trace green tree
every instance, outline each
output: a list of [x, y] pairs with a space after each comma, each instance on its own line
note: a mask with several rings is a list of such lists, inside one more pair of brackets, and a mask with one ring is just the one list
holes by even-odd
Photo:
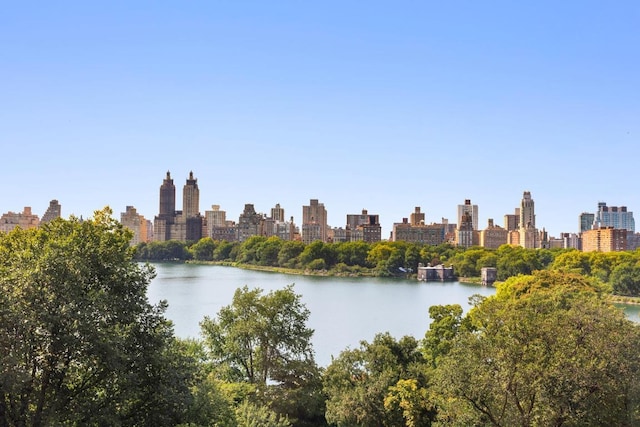
[[258, 252], [259, 250], [267, 239], [266, 237], [262, 236], [252, 236], [240, 244], [239, 250], [236, 259], [236, 261], [243, 263], [253, 264], [258, 262]]
[[213, 252], [212, 256], [213, 260], [219, 261], [223, 261], [231, 259], [231, 254], [234, 247], [238, 247], [240, 245], [237, 243], [233, 243], [225, 241], [220, 241], [217, 245]]
[[387, 395], [384, 401], [384, 406], [387, 411], [401, 411], [404, 420], [404, 424], [408, 427], [426, 427], [431, 426], [433, 416], [435, 415], [435, 408], [428, 388], [421, 387], [416, 379], [400, 379], [396, 385], [389, 387]]
[[275, 236], [270, 237], [259, 246], [257, 250], [257, 258], [260, 265], [273, 266], [278, 266], [278, 256], [284, 242], [279, 238]]
[[636, 263], [634, 264], [628, 263], [630, 264], [621, 264], [615, 267], [610, 275], [610, 281], [614, 294], [628, 296], [633, 296], [635, 297], [640, 296], [640, 265]]
[[337, 258], [337, 262], [343, 263], [349, 266], [353, 266], [368, 267], [367, 256], [371, 245], [363, 241], [356, 241], [354, 242], [336, 243]]
[[627, 320], [622, 312], [608, 304], [601, 298], [597, 283], [577, 275], [540, 271], [531, 276], [522, 276], [510, 279], [499, 287], [497, 294], [484, 300], [470, 311], [468, 316], [475, 329], [460, 332], [448, 354], [438, 362], [437, 389], [442, 396], [440, 418], [448, 425], [542, 426], [638, 425], [640, 374], [640, 334], [638, 326]]
[[287, 418], [278, 414], [266, 407], [257, 405], [248, 401], [245, 401], [240, 404], [236, 410], [237, 427], [289, 427], [292, 425]]
[[287, 241], [283, 243], [283, 244], [278, 254], [278, 265], [285, 267], [293, 268], [297, 262], [298, 256], [302, 253], [305, 248], [305, 246], [302, 242], [298, 241]]
[[408, 245], [404, 255], [405, 259], [404, 260], [404, 267], [412, 272], [416, 272], [420, 261], [420, 251], [419, 247], [415, 244]]
[[192, 361], [183, 355], [175, 341], [170, 323], [163, 317], [166, 304], [150, 305], [146, 296], [147, 287], [154, 274], [153, 268], [133, 262], [134, 250], [128, 246], [132, 233], [111, 217], [111, 209], [94, 212], [94, 218], [82, 221], [76, 218], [55, 220], [37, 229], [19, 230], [0, 236], [0, 425], [13, 426], [78, 425], [174, 425], [180, 422], [191, 400]]
[[426, 360], [430, 362], [434, 368], [439, 358], [447, 354], [451, 348], [454, 340], [457, 336], [460, 330], [462, 323], [462, 307], [456, 303], [452, 305], [436, 305], [429, 307], [429, 313], [431, 320], [428, 331], [426, 332], [423, 344], [423, 350]]
[[192, 258], [192, 253], [187, 249], [187, 243], [174, 240], [158, 242], [150, 242], [140, 246], [140, 250], [136, 253], [136, 258], [142, 260], [161, 261], [187, 260]]
[[303, 266], [307, 266], [315, 260], [319, 259], [323, 259], [323, 249], [326, 244], [321, 241], [315, 241], [306, 245], [303, 250], [298, 257], [300, 262]]
[[261, 289], [250, 289], [246, 286], [236, 291], [231, 305], [222, 308], [215, 319], [207, 317], [201, 322], [202, 333], [209, 356], [215, 367], [218, 377], [224, 380], [245, 382], [256, 385], [259, 393], [258, 400], [292, 419], [300, 420], [300, 426], [306, 420], [318, 418], [324, 409], [320, 383], [320, 373], [315, 363], [311, 340], [314, 331], [305, 326], [310, 313], [291, 286], [287, 288], [270, 292], [264, 296]]
[[[371, 343], [363, 341], [358, 349], [343, 351], [327, 368], [323, 380], [327, 401], [326, 420], [332, 424], [350, 426], [395, 426], [404, 425], [407, 416], [416, 421], [427, 422], [431, 416], [429, 405], [417, 404], [409, 408], [401, 403], [400, 394], [407, 384], [398, 381], [403, 380], [415, 380], [416, 388], [421, 389], [426, 388], [425, 367], [424, 360], [415, 339], [411, 337], [404, 337], [397, 341], [387, 333], [376, 335]], [[385, 399], [389, 400], [385, 408]]]
[[591, 267], [588, 254], [575, 249], [557, 255], [554, 260], [549, 266], [549, 270], [555, 270], [570, 273], [589, 275], [591, 270]]
[[216, 246], [215, 242], [209, 237], [206, 237], [199, 240], [198, 242], [191, 246], [190, 251], [194, 259], [202, 261], [211, 261], [213, 258], [213, 251], [215, 250]]
[[536, 255], [537, 250], [508, 245], [502, 245], [496, 252], [498, 259], [496, 264], [498, 277], [498, 280], [504, 280], [522, 274], [528, 275], [534, 271], [539, 270], [542, 266]]

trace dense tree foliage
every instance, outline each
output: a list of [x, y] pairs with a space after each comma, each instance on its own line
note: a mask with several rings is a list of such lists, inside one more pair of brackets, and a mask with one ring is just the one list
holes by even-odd
[[285, 416], [300, 425], [322, 425], [324, 421], [324, 396], [321, 389], [321, 372], [315, 363], [311, 340], [313, 330], [305, 326], [310, 312], [301, 301], [301, 296], [295, 293], [291, 286], [284, 289], [273, 291], [264, 295], [261, 289], [250, 289], [246, 287], [237, 290], [231, 304], [221, 309], [216, 318], [206, 317], [201, 323], [204, 343], [217, 378], [227, 382], [244, 382], [256, 386], [256, 402], [266, 405], [279, 414]]
[[510, 279], [501, 286], [496, 295], [481, 302], [469, 314], [471, 327], [462, 329], [445, 357], [437, 363], [437, 391], [441, 396], [440, 419], [451, 425], [546, 426], [567, 426], [610, 425], [629, 426], [638, 424], [640, 373], [640, 332], [637, 326], [625, 318], [622, 312], [604, 302], [597, 282], [577, 275], [552, 272], [539, 272], [531, 276], [522, 276]]
[[397, 341], [387, 333], [377, 335], [371, 343], [362, 341], [359, 349], [345, 350], [329, 365], [324, 376], [324, 389], [327, 395], [327, 404], [326, 417], [328, 422], [341, 426], [400, 426], [410, 422], [413, 426], [429, 425], [432, 414], [432, 407], [425, 392], [427, 383], [424, 359], [416, 340], [411, 337], [404, 337]]
[[132, 262], [133, 250], [127, 245], [132, 235], [110, 216], [111, 212], [107, 207], [88, 220], [55, 220], [37, 229], [23, 230], [17, 229], [8, 234], [0, 233], [0, 426], [90, 425], [174, 425], [180, 422], [186, 408], [190, 405], [191, 360], [183, 355], [173, 337], [171, 325], [163, 316], [165, 305], [149, 305], [145, 291], [154, 274], [151, 267]]

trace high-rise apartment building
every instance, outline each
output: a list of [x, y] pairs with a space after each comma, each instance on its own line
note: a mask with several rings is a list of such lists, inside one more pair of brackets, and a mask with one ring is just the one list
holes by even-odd
[[499, 248], [502, 244], [507, 244], [508, 240], [508, 231], [500, 226], [494, 225], [493, 219], [488, 219], [488, 225], [486, 229], [480, 231], [480, 246], [490, 249], [495, 249]]
[[361, 214], [348, 214], [347, 216], [346, 231], [347, 235], [346, 237], [347, 241], [363, 241], [372, 243], [381, 241], [381, 226], [379, 220], [379, 215], [368, 214], [367, 210], [363, 209]]
[[626, 206], [614, 207], [616, 206], [609, 207], [603, 202], [598, 202], [598, 210], [595, 215], [595, 219], [594, 221], [595, 227], [612, 227], [616, 229], [623, 229], [631, 232], [635, 232], [635, 224], [633, 216], [633, 212], [628, 211]]
[[456, 245], [468, 248], [479, 244], [478, 232], [473, 228], [473, 221], [472, 216], [470, 211], [464, 211], [460, 219], [458, 227], [455, 233], [455, 239]]
[[431, 224], [427, 225], [423, 223], [416, 225], [412, 225], [407, 218], [403, 218], [401, 223], [393, 223], [392, 241], [402, 241], [432, 245], [438, 245], [445, 242], [445, 232], [446, 226], [443, 224]]
[[261, 224], [261, 235], [268, 237], [275, 236], [282, 240], [289, 241], [295, 238], [296, 231], [293, 217], [290, 218], [290, 222], [285, 220], [285, 211], [278, 202], [274, 208], [271, 208], [271, 217], [263, 217]]
[[410, 216], [410, 220], [407, 218], [402, 218], [402, 223], [394, 223], [391, 238], [392, 241], [404, 241], [416, 243], [421, 243], [431, 245], [437, 245], [441, 244], [445, 241], [447, 234], [453, 227], [455, 231], [454, 224], [448, 224], [447, 220], [443, 218], [443, 224], [425, 224], [425, 216], [420, 207], [415, 207], [413, 212]]
[[318, 199], [311, 199], [309, 205], [303, 206], [302, 219], [302, 239], [303, 243], [308, 244], [314, 241], [319, 240], [323, 242], [327, 242], [329, 228], [327, 222], [327, 212], [323, 203], [319, 203]]
[[133, 232], [133, 236], [130, 242], [130, 245], [134, 246], [140, 243], [149, 241], [149, 232], [148, 227], [149, 221], [145, 219], [143, 215], [137, 213], [137, 210], [132, 206], [126, 206], [126, 211], [121, 213], [121, 218], [120, 220], [121, 224], [129, 229]]
[[[206, 225], [203, 237], [209, 237], [215, 240], [227, 240], [228, 236], [228, 230], [224, 230], [227, 226], [226, 215], [226, 211], [220, 209], [220, 205], [212, 205], [212, 210], [205, 210], [205, 218], [204, 222]], [[236, 241], [235, 230], [234, 235], [231, 241]], [[226, 238], [219, 238], [222, 234]]]
[[50, 201], [49, 207], [47, 209], [40, 222], [41, 224], [49, 222], [53, 220], [61, 217], [61, 206], [58, 201], [54, 199]]
[[226, 224], [226, 211], [220, 209], [220, 205], [212, 205], [212, 210], [205, 211], [205, 217], [208, 229], [209, 229], [208, 235], [211, 236], [210, 231], [212, 227], [224, 227]]
[[40, 223], [39, 217], [32, 213], [31, 207], [25, 207], [22, 213], [7, 212], [0, 217], [0, 232], [4, 232], [7, 233], [18, 227], [25, 229], [37, 228]]
[[588, 252], [595, 251], [602, 252], [623, 251], [627, 250], [627, 230], [621, 229], [616, 229], [613, 227], [602, 227], [589, 230], [582, 233], [582, 252]]
[[256, 212], [253, 204], [245, 204], [244, 211], [240, 214], [237, 227], [238, 231], [238, 241], [243, 242], [253, 236], [261, 235], [261, 225], [264, 215]]
[[462, 224], [462, 219], [464, 214], [467, 213], [469, 214], [472, 220], [472, 224], [473, 230], [478, 230], [478, 205], [472, 205], [470, 199], [466, 199], [463, 205], [458, 205], [458, 214], [457, 218], [459, 226]]

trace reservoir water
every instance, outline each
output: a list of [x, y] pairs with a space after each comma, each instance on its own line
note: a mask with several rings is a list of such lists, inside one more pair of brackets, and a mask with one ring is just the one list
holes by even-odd
[[[246, 270], [232, 267], [175, 263], [154, 264], [158, 276], [151, 282], [148, 291], [149, 301], [154, 304], [164, 299], [170, 304], [165, 315], [173, 322], [176, 336], [183, 338], [200, 338], [199, 322], [206, 316], [215, 317], [221, 308], [230, 304], [236, 289], [245, 285], [251, 288], [260, 288], [266, 291], [281, 289], [293, 283], [295, 290], [310, 311], [308, 326], [315, 331], [312, 340], [318, 365], [327, 366], [342, 350], [358, 347], [361, 340], [371, 341], [377, 332], [388, 332], [397, 339], [407, 334], [421, 340], [428, 329], [430, 321], [428, 310], [431, 305], [460, 304], [465, 312], [470, 308], [468, 301], [473, 294], [487, 296], [495, 294], [495, 288], [454, 282], [419, 282], [415, 280], [302, 276]], [[640, 306], [621, 305], [631, 320], [640, 321]]]
[[348, 348], [357, 348], [361, 340], [371, 341], [377, 332], [388, 332], [397, 339], [407, 334], [421, 340], [427, 330], [430, 322], [428, 310], [431, 305], [460, 304], [465, 311], [469, 309], [468, 298], [475, 294], [487, 296], [495, 293], [495, 288], [452, 282], [420, 282], [413, 280], [369, 278], [317, 277], [245, 270], [231, 267], [174, 263], [154, 264], [158, 276], [151, 282], [148, 291], [149, 301], [154, 304], [163, 299], [170, 304], [165, 315], [173, 322], [176, 336], [183, 338], [200, 338], [199, 322], [206, 316], [215, 317], [221, 308], [231, 303], [235, 289], [246, 285], [250, 288], [261, 288], [266, 292], [294, 284], [294, 291], [301, 296], [304, 303], [310, 311], [308, 326], [315, 331], [312, 340], [318, 365], [327, 366], [331, 361], [331, 357]]

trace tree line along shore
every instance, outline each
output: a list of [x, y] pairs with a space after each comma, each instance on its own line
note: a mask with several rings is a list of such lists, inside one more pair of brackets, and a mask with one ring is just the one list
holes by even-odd
[[516, 246], [504, 245], [497, 249], [488, 249], [480, 247], [463, 248], [447, 244], [434, 246], [403, 242], [386, 242], [371, 243], [361, 242], [325, 243], [318, 241], [306, 245], [298, 241], [284, 241], [276, 237], [267, 237], [254, 236], [243, 242], [215, 241], [208, 237], [192, 243], [173, 241], [143, 243], [136, 246], [135, 259], [149, 261], [182, 261], [211, 263], [297, 274], [346, 276], [399, 277], [414, 277], [419, 264], [435, 266], [440, 265], [453, 267], [456, 277], [465, 281], [480, 283], [480, 272], [483, 267], [496, 267], [498, 281], [504, 281], [512, 277], [531, 274], [536, 271], [544, 270], [578, 274], [601, 282], [607, 291], [618, 300], [633, 303], [640, 294], [640, 250], [619, 252], [582, 252], [575, 249], [527, 249]]

